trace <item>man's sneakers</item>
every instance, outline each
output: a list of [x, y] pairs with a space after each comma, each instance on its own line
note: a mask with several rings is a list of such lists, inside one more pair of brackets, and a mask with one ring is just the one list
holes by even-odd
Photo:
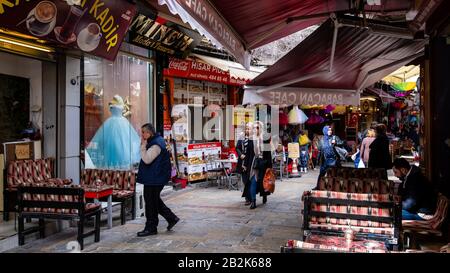
[[180, 219], [179, 219], [177, 216], [174, 220], [168, 223], [167, 230], [169, 231], [174, 227], [176, 223], [178, 223]]
[[157, 230], [152, 230], [154, 231], [144, 229], [144, 230], [137, 233], [137, 236], [140, 237], [144, 237], [152, 235], [156, 235], [157, 234]]

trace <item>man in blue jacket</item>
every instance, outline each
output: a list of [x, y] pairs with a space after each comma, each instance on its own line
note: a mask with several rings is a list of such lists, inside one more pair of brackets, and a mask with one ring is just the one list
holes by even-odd
[[137, 182], [144, 185], [144, 194], [145, 206], [146, 224], [144, 230], [137, 233], [137, 237], [142, 237], [157, 234], [157, 227], [159, 222], [158, 215], [159, 213], [167, 220], [168, 224], [167, 230], [171, 230], [175, 224], [179, 221], [179, 218], [165, 205], [160, 196], [161, 191], [170, 179], [171, 171], [170, 154], [166, 147], [165, 140], [158, 134], [157, 134], [153, 125], [149, 123], [142, 126], [141, 148], [140, 149], [141, 159], [137, 176]]

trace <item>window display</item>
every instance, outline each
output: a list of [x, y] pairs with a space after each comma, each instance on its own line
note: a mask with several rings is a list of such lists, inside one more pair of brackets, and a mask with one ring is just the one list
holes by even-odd
[[152, 120], [152, 98], [153, 64], [144, 58], [140, 58], [120, 52], [114, 63], [92, 57], [85, 57], [84, 66], [84, 100], [85, 104], [84, 113], [85, 168], [112, 169], [130, 169], [136, 167], [140, 160], [139, 150], [140, 142], [139, 132], [142, 125]]

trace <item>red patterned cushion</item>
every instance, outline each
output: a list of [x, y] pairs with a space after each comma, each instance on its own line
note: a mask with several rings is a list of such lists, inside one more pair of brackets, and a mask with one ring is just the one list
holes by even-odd
[[44, 181], [46, 178], [45, 176], [44, 178], [43, 166], [45, 165], [42, 159], [37, 159], [39, 160], [32, 161], [32, 172], [34, 180], [36, 183], [40, 181]]
[[80, 180], [80, 185], [89, 185], [90, 181], [90, 177], [91, 175], [92, 169], [85, 169], [81, 171]]
[[385, 202], [392, 201], [396, 199], [394, 195], [388, 194], [374, 194], [352, 193], [343, 192], [325, 191], [319, 191], [313, 190], [309, 192], [309, 194], [314, 197], [322, 197], [338, 199], [358, 200], [363, 201], [370, 201]]
[[98, 204], [94, 203], [86, 203], [85, 208], [85, 212], [90, 212], [98, 209], [102, 206], [101, 205], [99, 202]]
[[52, 158], [46, 158], [41, 161], [42, 166], [41, 167], [43, 173], [44, 179], [49, 179], [55, 177], [53, 176], [54, 164], [54, 159]]
[[122, 190], [113, 190], [113, 196], [117, 198], [123, 198], [131, 196], [134, 194], [134, 191]]
[[66, 185], [71, 185], [73, 182], [73, 180], [71, 179], [53, 178], [49, 178], [51, 179], [46, 180], [47, 184], [48, 185], [52, 184], [61, 186]]
[[93, 169], [91, 172], [90, 178], [89, 181], [89, 185], [94, 185], [94, 184], [97, 180], [101, 180], [102, 179], [103, 171], [104, 170], [97, 169]]
[[136, 176], [134, 172], [132, 171], [125, 171], [124, 178], [124, 180], [123, 189], [126, 190], [134, 191], [135, 190]]
[[318, 190], [329, 190], [329, 191], [333, 189], [334, 178], [330, 177], [322, 177], [319, 181], [318, 186]]
[[122, 190], [123, 188], [124, 178], [125, 172], [123, 171], [114, 171], [112, 175], [112, 185], [115, 190]]
[[[356, 232], [369, 233], [381, 234], [388, 235], [394, 235], [394, 228], [392, 227], [375, 227], [353, 226], [352, 224], [352, 229], [356, 231]], [[348, 225], [331, 224], [321, 223], [310, 223], [310, 228], [325, 230], [344, 231], [348, 229]]]
[[335, 178], [334, 180], [333, 187], [332, 191], [344, 192], [348, 192], [348, 179], [345, 179], [341, 177], [339, 178]]
[[364, 191], [364, 184], [363, 180], [355, 178], [349, 180], [349, 192], [354, 193], [363, 193]]

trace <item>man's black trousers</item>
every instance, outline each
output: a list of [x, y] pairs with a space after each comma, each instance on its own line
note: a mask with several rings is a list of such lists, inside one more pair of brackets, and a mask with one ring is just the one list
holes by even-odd
[[145, 230], [156, 231], [159, 222], [158, 215], [159, 214], [165, 218], [168, 223], [175, 221], [176, 216], [164, 203], [161, 198], [160, 194], [164, 186], [144, 186], [145, 213], [146, 217], [146, 221]]

